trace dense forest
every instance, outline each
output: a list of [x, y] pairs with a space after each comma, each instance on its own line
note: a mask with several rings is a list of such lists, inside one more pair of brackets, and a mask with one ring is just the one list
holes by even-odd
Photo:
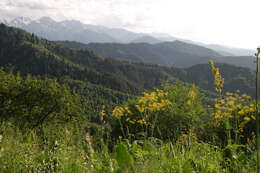
[[105, 57], [89, 49], [77, 49], [84, 44], [73, 42], [66, 43], [50, 41], [38, 37], [23, 30], [0, 24], [0, 163], [0, 172], [185, 172], [255, 172], [257, 163], [256, 142], [256, 117], [254, 97], [254, 85], [255, 73], [252, 69], [221, 63], [198, 64], [187, 68], [180, 68], [149, 63]]

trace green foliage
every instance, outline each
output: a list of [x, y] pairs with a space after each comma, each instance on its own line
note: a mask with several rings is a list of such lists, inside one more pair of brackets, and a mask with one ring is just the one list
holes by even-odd
[[194, 171], [199, 172], [235, 172], [238, 170], [241, 172], [255, 172], [255, 160], [256, 156], [254, 152], [241, 150], [241, 146], [229, 146], [223, 149], [204, 143], [199, 143], [191, 147], [187, 148], [183, 146], [178, 146], [171, 142], [165, 143], [153, 139], [145, 140], [137, 140], [132, 143], [125, 143], [119, 142], [114, 148], [114, 152], [110, 152], [104, 144], [98, 149], [94, 150], [92, 146], [92, 137], [85, 134], [84, 131], [85, 123], [72, 122], [64, 126], [57, 126], [53, 127], [49, 125], [25, 136], [9, 124], [1, 124], [0, 130], [2, 131], [2, 139], [0, 143], [0, 172], [18, 172], [22, 171], [31, 172], [42, 172], [46, 171], [57, 172], [109, 172], [150, 172], [154, 173], [159, 172], [163, 172], [167, 173], [174, 172], [190, 172]]
[[[2, 123], [0, 128], [2, 139], [0, 143], [0, 163], [1, 165], [0, 172], [19, 172], [23, 171], [30, 172], [44, 172], [48, 171], [55, 172], [69, 172], [73, 170], [76, 170], [80, 172], [85, 172], [87, 168], [82, 169], [80, 165], [84, 162], [83, 158], [79, 157], [85, 145], [84, 140], [84, 129], [87, 125], [83, 123], [75, 122], [71, 121], [70, 124], [62, 125], [53, 124], [51, 125], [49, 124], [43, 127], [39, 127], [33, 132], [25, 134], [10, 123]], [[76, 136], [74, 135], [76, 132]]]
[[196, 166], [193, 160], [191, 159], [190, 159], [186, 161], [183, 166], [183, 172], [185, 173], [189, 173], [193, 171], [194, 169], [196, 172]]
[[[202, 131], [206, 115], [206, 111], [203, 106], [202, 101], [202, 96], [199, 92], [194, 85], [190, 88], [181, 83], [177, 83], [173, 85], [166, 84], [162, 86], [162, 90], [157, 89], [149, 94], [145, 92], [143, 96], [125, 103], [125, 105], [120, 107], [115, 107], [112, 113], [112, 115], [118, 119], [117, 125], [113, 125], [114, 136], [119, 134], [125, 137], [134, 138], [136, 139], [139, 138], [155, 137], [164, 140], [168, 140], [172, 141], [177, 140], [180, 135], [184, 133], [188, 133], [192, 130], [198, 134]], [[119, 133], [121, 130], [121, 134]]]
[[12, 122], [19, 127], [25, 129], [29, 128], [34, 129], [48, 122], [59, 121], [67, 121], [72, 118], [82, 116], [84, 110], [82, 110], [79, 104], [79, 100], [75, 93], [73, 95], [66, 86], [58, 84], [57, 81], [48, 79], [44, 80], [40, 80], [34, 77], [28, 76], [23, 80], [20, 75], [15, 75], [11, 73], [6, 73], [0, 70], [0, 79], [1, 83], [0, 88], [0, 117], [2, 121], [8, 121]]
[[[113, 107], [126, 101], [130, 98], [134, 97], [134, 96], [118, 91], [106, 88], [99, 85], [97, 85], [85, 82], [78, 80], [73, 80], [69, 78], [64, 78], [61, 82], [69, 86], [69, 87], [74, 89], [79, 96], [80, 98], [85, 104], [86, 109], [88, 118], [93, 122], [95, 122], [100, 123], [98, 115], [101, 110], [102, 105], [106, 105], [106, 110], [107, 112], [111, 112]], [[105, 117], [108, 118], [110, 117]]]
[[114, 156], [117, 161], [118, 165], [121, 169], [123, 169], [129, 166], [132, 166], [133, 162], [133, 158], [132, 157], [128, 151], [127, 146], [125, 144], [121, 143], [116, 146], [115, 145], [115, 149]]
[[187, 133], [192, 130], [196, 132], [199, 136], [200, 132], [203, 128], [203, 123], [205, 119], [206, 115], [206, 111], [203, 106], [202, 101], [203, 96], [196, 87], [188, 87], [180, 83], [173, 85], [169, 85], [167, 84], [162, 87], [164, 91], [169, 92], [167, 97], [172, 103], [172, 105], [168, 107], [167, 111], [161, 113], [158, 120], [158, 125], [160, 128], [161, 134], [166, 138], [173, 140], [179, 137], [181, 133]]

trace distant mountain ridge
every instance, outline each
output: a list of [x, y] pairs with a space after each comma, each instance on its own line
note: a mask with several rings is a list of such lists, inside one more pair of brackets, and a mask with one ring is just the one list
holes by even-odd
[[204, 64], [209, 62], [209, 60], [214, 60], [215, 62], [232, 64], [233, 65], [255, 69], [254, 57], [250, 56], [221, 56], [219, 53], [207, 48], [179, 41], [158, 43], [157, 44], [139, 43], [122, 44], [116, 43], [92, 43], [86, 44], [75, 42], [66, 41], [62, 41], [58, 43], [60, 43], [71, 48], [76, 49], [86, 49], [92, 50], [106, 57], [111, 58], [117, 58], [121, 59], [141, 62], [145, 62], [164, 65], [170, 66], [172, 65], [176, 67], [190, 67], [194, 65], [200, 64]]
[[145, 36], [138, 38], [130, 42], [133, 43], [147, 43], [154, 44], [162, 42], [162, 41], [155, 38], [151, 36]]
[[86, 44], [89, 43], [127, 43], [136, 42], [140, 43], [142, 42], [154, 44], [160, 42], [165, 42], [180, 40], [180, 41], [205, 47], [214, 50], [218, 52], [224, 56], [250, 56], [255, 51], [245, 49], [233, 48], [229, 48], [224, 46], [218, 45], [209, 45], [179, 38], [173, 37], [171, 35], [162, 33], [152, 33], [148, 34], [142, 33], [137, 33], [118, 28], [110, 28], [102, 26], [93, 25], [87, 24], [83, 24], [82, 22], [75, 20], [66, 20], [58, 22], [54, 20], [49, 17], [43, 17], [37, 20], [33, 20], [27, 17], [18, 17], [8, 22], [8, 21], [4, 19], [0, 19], [0, 23], [3, 23], [9, 26], [12, 26], [24, 29], [29, 32], [35, 34], [40, 37], [55, 41], [62, 41], [64, 40], [81, 42]]
[[253, 56], [255, 52], [254, 50], [251, 50], [239, 48], [232, 48], [219, 45], [213, 44], [208, 44], [210, 45], [206, 45], [205, 47], [215, 50], [219, 52], [222, 52], [224, 55], [224, 52], [229, 54], [226, 55], [228, 56]]
[[173, 65], [176, 67], [189, 67], [193, 65], [207, 62], [211, 58], [221, 56], [218, 53], [206, 48], [177, 41], [173, 42], [166, 42], [154, 44], [142, 43], [119, 44], [117, 43], [91, 43], [85, 46], [89, 49], [102, 55], [106, 57], [120, 58], [120, 59], [150, 63], [170, 66]]

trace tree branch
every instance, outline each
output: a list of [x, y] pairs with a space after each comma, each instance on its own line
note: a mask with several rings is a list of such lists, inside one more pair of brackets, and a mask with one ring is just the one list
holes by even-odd
[[42, 117], [38, 120], [39, 121], [32, 126], [32, 130], [36, 128], [38, 126], [43, 123], [46, 118], [52, 113], [53, 113], [56, 108], [58, 105], [57, 101], [56, 103], [45, 115], [41, 116]]

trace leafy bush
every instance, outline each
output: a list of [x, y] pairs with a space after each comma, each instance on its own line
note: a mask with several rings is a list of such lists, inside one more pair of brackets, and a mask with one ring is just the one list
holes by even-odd
[[17, 126], [22, 129], [34, 129], [39, 126], [46, 123], [57, 121], [67, 121], [74, 117], [78, 117], [84, 113], [80, 105], [79, 99], [75, 93], [71, 94], [70, 90], [64, 85], [59, 84], [54, 80], [49, 79], [43, 80], [38, 79], [29, 75], [24, 79], [19, 75], [15, 75], [11, 73], [6, 73], [0, 70], [0, 79], [1, 83], [0, 88], [0, 120], [13, 122]]
[[112, 113], [112, 115], [118, 119], [119, 123], [117, 127], [121, 129], [122, 135], [125, 137], [129, 137], [133, 136], [136, 138], [141, 135], [145, 138], [150, 137], [154, 137], [165, 140], [175, 140], [179, 137], [181, 133], [187, 133], [191, 130], [199, 131], [199, 129], [203, 128], [202, 121], [206, 114], [205, 110], [202, 105], [201, 96], [199, 92], [194, 85], [190, 88], [182, 84], [178, 83], [174, 85], [164, 84], [161, 89], [157, 89], [150, 93], [144, 93], [144, 96], [140, 97], [135, 100], [132, 100], [126, 103], [125, 106], [115, 107]]

